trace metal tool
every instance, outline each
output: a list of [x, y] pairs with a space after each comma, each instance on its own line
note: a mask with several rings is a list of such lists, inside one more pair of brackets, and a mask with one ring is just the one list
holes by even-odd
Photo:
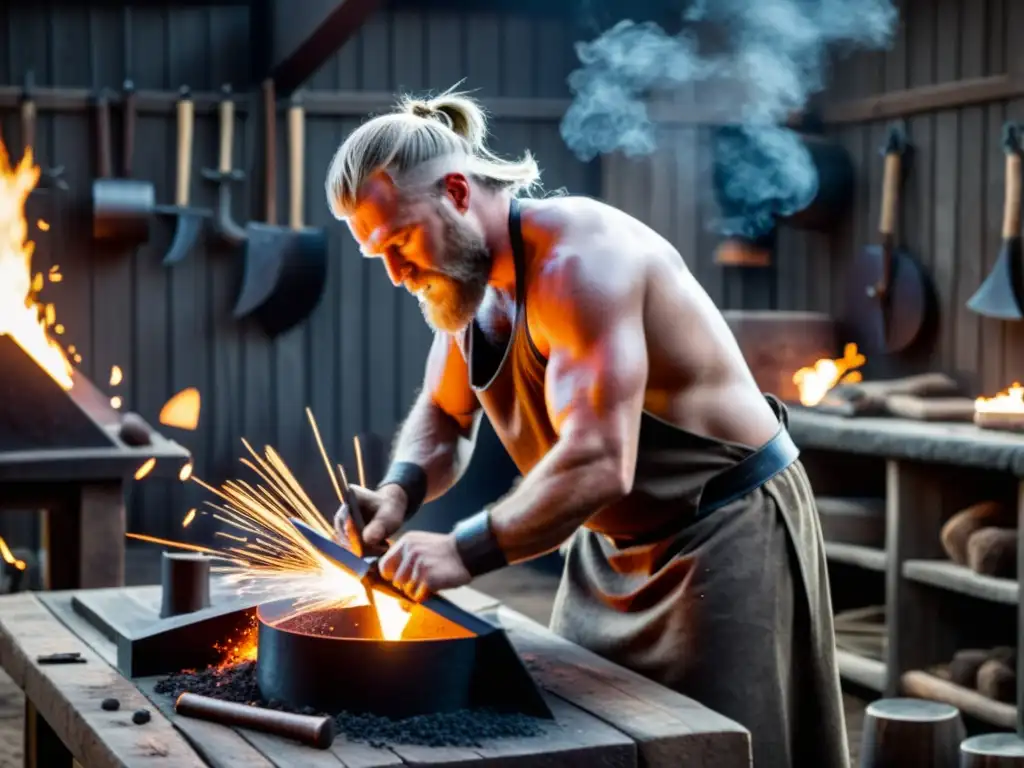
[[182, 86], [177, 106], [177, 124], [176, 185], [175, 204], [171, 206], [157, 206], [157, 213], [176, 217], [176, 226], [173, 241], [162, 262], [164, 266], [170, 266], [183, 260], [193, 248], [202, 230], [204, 219], [210, 215], [209, 210], [189, 208], [189, 203], [193, 146], [194, 109], [190, 91], [187, 86]]
[[66, 192], [69, 188], [63, 177], [64, 171], [63, 165], [53, 168], [43, 168], [39, 156], [39, 149], [37, 143], [37, 111], [34, 98], [35, 88], [34, 74], [30, 69], [25, 75], [23, 92], [20, 110], [21, 120], [21, 135], [23, 151], [32, 150], [35, 162], [40, 166], [40, 187], [56, 187]]
[[896, 228], [903, 159], [908, 149], [904, 129], [900, 122], [890, 126], [886, 143], [882, 149], [884, 160], [884, 174], [879, 229], [880, 243], [865, 248], [854, 262], [852, 276], [845, 282], [850, 291], [846, 304], [851, 326], [855, 329], [857, 343], [866, 354], [902, 352], [920, 340], [934, 315], [934, 288], [919, 261], [897, 243]]
[[108, 93], [104, 90], [97, 99], [99, 178], [94, 181], [92, 190], [93, 210], [93, 236], [95, 240], [137, 245], [149, 241], [151, 215], [155, 207], [155, 193], [152, 183], [131, 178], [134, 149], [134, 132], [136, 97], [132, 81], [127, 80], [124, 85], [123, 124], [123, 178], [114, 178], [111, 148], [111, 137]]
[[202, 172], [204, 178], [218, 184], [218, 196], [217, 209], [214, 218], [215, 230], [220, 239], [230, 246], [238, 246], [246, 242], [246, 232], [233, 220], [231, 185], [245, 180], [245, 174], [240, 170], [233, 169], [234, 105], [231, 86], [226, 84], [222, 88], [222, 98], [219, 105], [219, 142], [218, 165], [216, 169], [205, 168]]
[[1005, 192], [1001, 248], [998, 258], [989, 275], [966, 304], [969, 309], [980, 315], [1006, 320], [1024, 320], [1024, 279], [1022, 267], [1021, 222], [1021, 199], [1022, 185], [1020, 124], [1008, 121], [1003, 128], [1003, 150], [1005, 154]]
[[294, 100], [289, 110], [290, 187], [290, 229], [276, 226], [276, 106], [273, 81], [267, 78], [263, 85], [265, 128], [265, 191], [266, 223], [248, 223], [246, 230], [247, 241], [241, 290], [234, 309], [235, 318], [253, 317], [270, 337], [277, 336], [289, 330], [307, 318], [321, 300], [326, 283], [327, 253], [326, 236], [322, 229], [304, 228], [303, 218], [304, 109]]

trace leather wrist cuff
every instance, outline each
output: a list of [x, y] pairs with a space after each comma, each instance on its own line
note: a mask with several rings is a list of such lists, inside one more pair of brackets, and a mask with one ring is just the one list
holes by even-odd
[[456, 548], [464, 565], [471, 576], [476, 577], [499, 569], [508, 565], [507, 559], [500, 547], [491, 527], [490, 511], [485, 509], [459, 522], [453, 530]]
[[427, 489], [427, 476], [425, 470], [417, 464], [410, 462], [396, 462], [390, 466], [385, 478], [378, 485], [378, 490], [386, 485], [397, 485], [402, 488], [409, 500], [405, 512], [405, 519], [408, 520], [420, 508], [426, 495]]

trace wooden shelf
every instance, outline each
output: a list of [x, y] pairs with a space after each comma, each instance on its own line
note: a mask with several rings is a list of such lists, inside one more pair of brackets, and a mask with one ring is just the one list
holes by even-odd
[[955, 706], [967, 715], [1000, 728], [1015, 729], [1017, 725], [1017, 707], [990, 699], [975, 691], [945, 680], [923, 671], [910, 671], [903, 674], [900, 679], [902, 692], [915, 697], [944, 702]]
[[884, 572], [886, 568], [887, 556], [885, 551], [877, 548], [838, 542], [831, 542], [825, 541], [825, 556], [831, 561], [857, 566], [869, 570]]
[[903, 565], [902, 570], [904, 577], [913, 581], [945, 589], [989, 601], [1010, 605], [1017, 605], [1019, 596], [1019, 588], [1016, 580], [992, 577], [978, 574], [965, 567], [949, 561], [937, 560], [907, 560]]
[[841, 678], [881, 693], [884, 689], [886, 681], [886, 670], [884, 662], [864, 657], [838, 648], [836, 654], [839, 671]]

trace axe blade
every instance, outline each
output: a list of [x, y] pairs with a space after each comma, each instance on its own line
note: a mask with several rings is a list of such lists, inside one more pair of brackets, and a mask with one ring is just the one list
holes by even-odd
[[203, 214], [199, 212], [187, 211], [181, 211], [178, 215], [174, 238], [170, 247], [162, 262], [164, 266], [170, 266], [181, 262], [193, 248], [199, 236], [202, 226]]

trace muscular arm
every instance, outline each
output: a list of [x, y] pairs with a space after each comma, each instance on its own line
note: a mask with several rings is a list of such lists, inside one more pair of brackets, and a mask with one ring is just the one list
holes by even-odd
[[441, 496], [459, 479], [471, 455], [476, 413], [479, 409], [479, 404], [469, 385], [467, 365], [453, 338], [447, 334], [436, 333], [428, 356], [424, 385], [399, 432], [394, 446], [392, 462], [413, 462], [424, 469], [428, 478], [427, 501]]
[[559, 437], [555, 446], [510, 494], [491, 509], [491, 528], [509, 563], [530, 559], [554, 550], [597, 510], [629, 493], [633, 485], [638, 435], [648, 371], [648, 364], [643, 323], [644, 283], [642, 274], [629, 276], [596, 253], [592, 259], [561, 255], [545, 268], [535, 297], [531, 294], [531, 318], [539, 327], [550, 351], [545, 384], [548, 410]]

